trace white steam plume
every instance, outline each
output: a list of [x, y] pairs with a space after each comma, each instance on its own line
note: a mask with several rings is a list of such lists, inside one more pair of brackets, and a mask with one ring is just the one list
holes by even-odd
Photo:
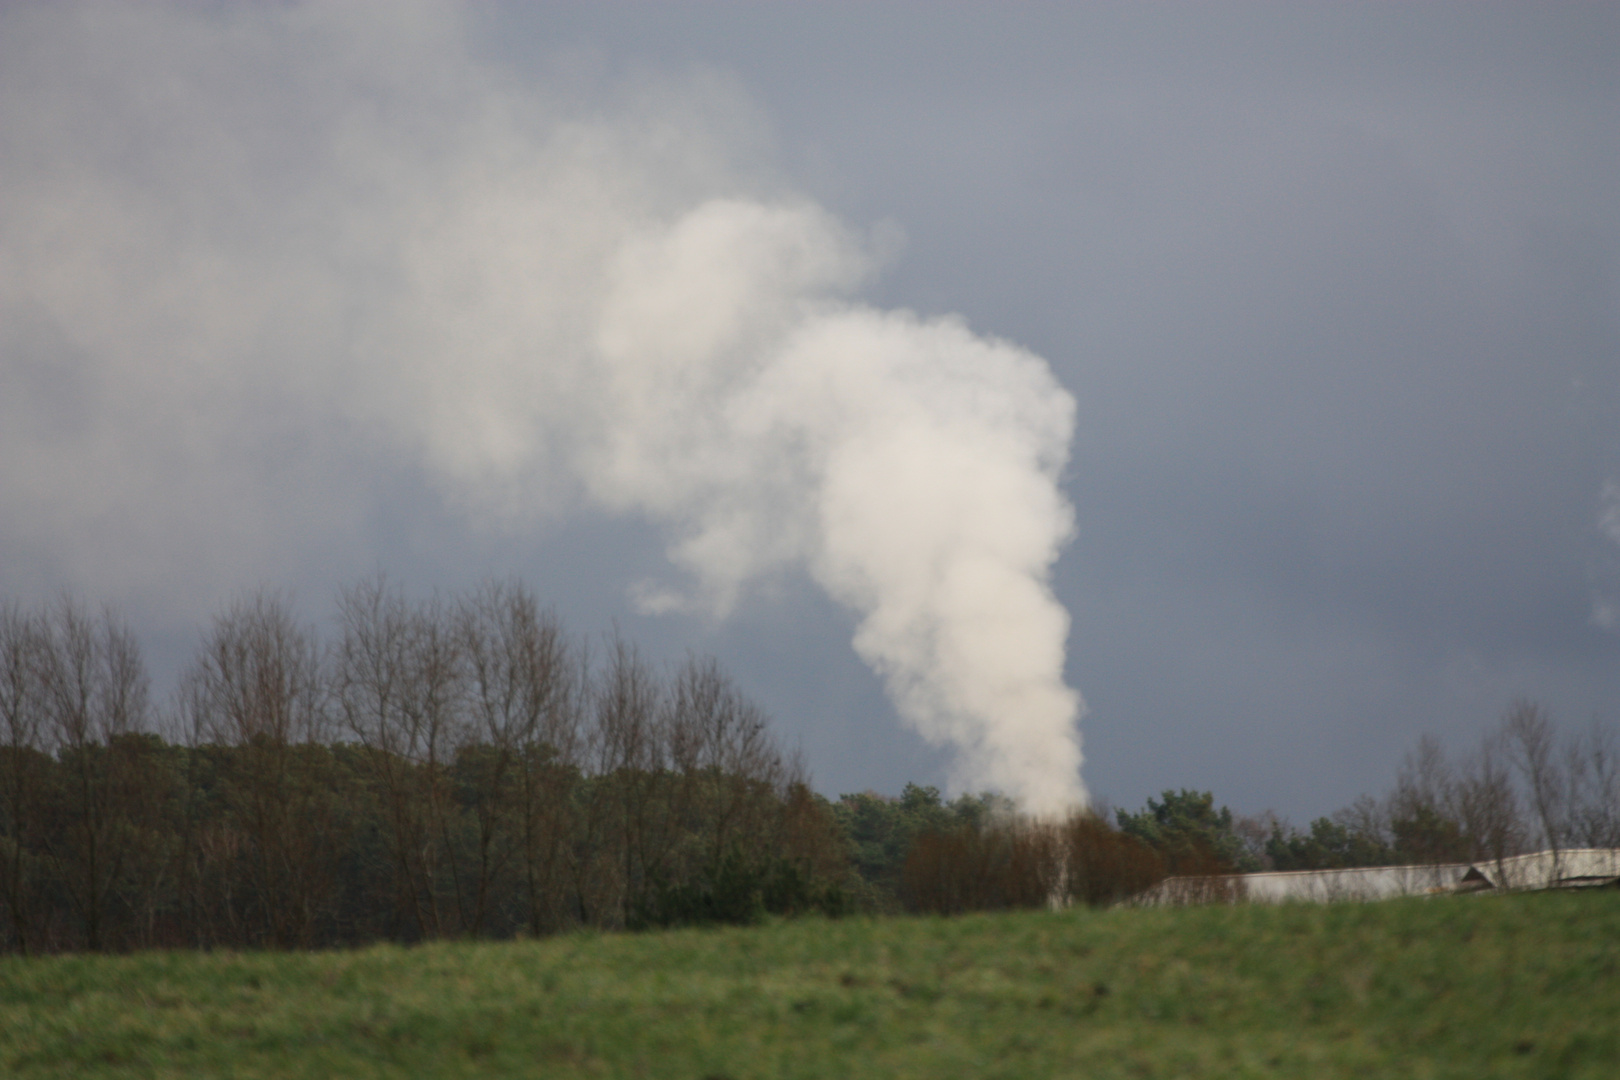
[[582, 95], [522, 85], [471, 56], [453, 8], [17, 6], [0, 14], [0, 540], [11, 551], [50, 551], [82, 580], [262, 574], [272, 551], [359, 527], [369, 474], [386, 455], [411, 454], [473, 519], [509, 525], [584, 502], [662, 522], [689, 586], [636, 585], [643, 607], [726, 612], [751, 582], [801, 568], [858, 618], [854, 648], [883, 678], [900, 713], [923, 737], [956, 750], [956, 784], [996, 786], [1043, 813], [1081, 802], [1077, 695], [1062, 679], [1068, 617], [1049, 591], [1048, 574], [1073, 525], [1057, 483], [1070, 440], [1074, 404], [1039, 357], [948, 320], [872, 309], [853, 298], [876, 264], [874, 245], [760, 170], [758, 123], [736, 94], [714, 77]]

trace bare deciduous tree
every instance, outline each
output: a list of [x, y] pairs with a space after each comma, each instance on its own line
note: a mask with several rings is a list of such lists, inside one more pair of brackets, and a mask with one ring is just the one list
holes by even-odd
[[332, 823], [320, 773], [329, 753], [325, 745], [328, 723], [321, 658], [314, 632], [295, 623], [286, 599], [261, 591], [238, 601], [217, 618], [185, 680], [184, 700], [189, 703], [198, 743], [208, 742], [231, 749], [225, 761], [232, 815], [241, 834], [251, 895], [241, 897], [244, 914], [268, 943], [287, 948], [308, 944], [329, 895]]
[[734, 846], [746, 849], [755, 856], [771, 841], [768, 803], [774, 803], [790, 782], [787, 765], [776, 745], [763, 712], [741, 694], [712, 658], [691, 658], [675, 679], [669, 701], [672, 758], [687, 793], [683, 803], [702, 845], [703, 870], [713, 872]]
[[1363, 794], [1347, 806], [1334, 813], [1330, 820], [1343, 827], [1352, 835], [1361, 838], [1368, 847], [1387, 848], [1392, 844], [1388, 805], [1370, 795]]
[[1504, 871], [1506, 858], [1522, 849], [1524, 834], [1518, 799], [1500, 734], [1485, 737], [1478, 749], [1464, 761], [1458, 772], [1453, 789], [1452, 802], [1458, 819], [1471, 848], [1470, 857], [1494, 860], [1500, 873]]
[[1407, 754], [1389, 801], [1388, 817], [1396, 851], [1409, 862], [1431, 865], [1467, 859], [1466, 840], [1453, 812], [1454, 780], [1440, 743], [1432, 735], [1423, 735], [1415, 751]]
[[633, 645], [617, 635], [610, 642], [606, 667], [599, 674], [594, 693], [595, 803], [607, 822], [615, 849], [618, 879], [614, 884], [623, 924], [636, 922], [663, 867], [663, 815], [667, 808], [657, 796], [668, 755], [659, 681]]
[[87, 947], [96, 950], [110, 945], [104, 930], [109, 900], [123, 871], [129, 851], [127, 817], [141, 786], [141, 743], [126, 738], [144, 729], [148, 718], [148, 679], [134, 635], [108, 612], [95, 620], [75, 601], [64, 596], [38, 622], [36, 658], [45, 725], [65, 778], [58, 827], [48, 830], [45, 847], [81, 923]]
[[345, 727], [367, 749], [364, 759], [380, 791], [396, 886], [403, 909], [410, 912], [418, 933], [435, 938], [449, 929], [441, 904], [442, 874], [457, 886], [454, 861], [445, 850], [454, 816], [447, 770], [455, 751], [463, 686], [460, 645], [438, 604], [412, 606], [379, 575], [345, 590], [338, 598], [342, 633], [334, 661], [334, 692]]
[[36, 617], [11, 604], [0, 605], [0, 903], [4, 903], [4, 917], [20, 953], [28, 954], [35, 931], [35, 906], [38, 884], [37, 855], [42, 843], [44, 800], [43, 784], [52, 764], [45, 752], [44, 703], [40, 679], [42, 629]]
[[1571, 742], [1567, 749], [1566, 768], [1570, 791], [1570, 817], [1571, 839], [1582, 847], [1620, 847], [1620, 746], [1615, 727], [1594, 720], [1583, 738]]
[[460, 604], [457, 617], [458, 633], [466, 659], [471, 713], [456, 765], [472, 803], [475, 827], [472, 916], [466, 924], [471, 933], [481, 933], [496, 882], [515, 853], [521, 857], [532, 929], [537, 933], [546, 917], [559, 848], [560, 802], [567, 777], [558, 773], [559, 745], [572, 753], [577, 721], [569, 685], [571, 674], [565, 637], [555, 615], [541, 610], [532, 593], [519, 583], [488, 583]]
[[1525, 788], [1538, 843], [1553, 854], [1554, 878], [1558, 875], [1559, 856], [1567, 831], [1567, 777], [1557, 755], [1557, 734], [1547, 710], [1532, 702], [1521, 699], [1513, 704], [1502, 721], [1501, 734], [1506, 754], [1520, 776]]

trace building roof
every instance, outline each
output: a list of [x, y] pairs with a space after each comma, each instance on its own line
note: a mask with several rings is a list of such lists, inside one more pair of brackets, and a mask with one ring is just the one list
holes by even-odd
[[1342, 900], [1376, 900], [1402, 896], [1458, 893], [1502, 889], [1543, 889], [1620, 885], [1620, 848], [1550, 850], [1495, 860], [1455, 863], [1167, 878], [1137, 898], [1137, 902], [1151, 905], [1211, 902], [1326, 902]]

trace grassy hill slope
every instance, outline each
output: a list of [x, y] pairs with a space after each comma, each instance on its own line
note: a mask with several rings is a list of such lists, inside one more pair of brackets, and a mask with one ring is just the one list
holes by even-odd
[[318, 1076], [773, 1077], [1612, 1076], [1620, 1055], [1620, 893], [1454, 898], [1346, 905], [1038, 913], [935, 919], [800, 921], [759, 927], [304, 954], [155, 954], [0, 960], [0, 1075], [23, 1077]]

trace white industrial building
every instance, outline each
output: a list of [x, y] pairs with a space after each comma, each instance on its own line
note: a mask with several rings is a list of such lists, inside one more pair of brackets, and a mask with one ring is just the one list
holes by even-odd
[[1270, 903], [1384, 899], [1401, 896], [1450, 894], [1504, 890], [1529, 890], [1615, 886], [1620, 883], [1620, 848], [1555, 850], [1466, 863], [1277, 872], [1168, 878], [1140, 896], [1136, 902], [1150, 905], [1245, 901]]

